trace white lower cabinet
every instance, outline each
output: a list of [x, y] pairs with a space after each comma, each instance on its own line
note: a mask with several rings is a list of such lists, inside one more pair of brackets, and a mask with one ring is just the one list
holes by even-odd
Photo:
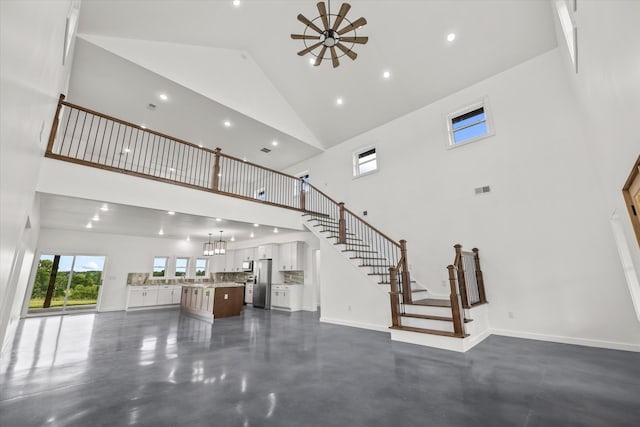
[[252, 283], [246, 283], [245, 286], [245, 303], [250, 304], [254, 303], [253, 302], [253, 292], [254, 284]]
[[157, 304], [158, 291], [159, 286], [128, 286], [128, 293], [127, 308], [132, 307], [141, 307], [152, 306]]
[[149, 286], [128, 286], [127, 308], [146, 307], [181, 304], [182, 286], [178, 285], [151, 285]]
[[271, 298], [271, 309], [277, 309], [293, 311], [297, 311], [302, 310], [302, 297], [303, 285], [293, 284], [282, 284], [278, 285], [272, 285]]

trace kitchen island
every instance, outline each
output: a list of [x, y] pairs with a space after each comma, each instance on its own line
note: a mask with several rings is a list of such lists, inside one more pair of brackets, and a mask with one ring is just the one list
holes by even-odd
[[228, 317], [240, 315], [243, 306], [244, 284], [229, 282], [206, 284], [191, 284], [182, 286], [181, 303], [181, 310], [187, 313], [209, 320], [216, 318]]

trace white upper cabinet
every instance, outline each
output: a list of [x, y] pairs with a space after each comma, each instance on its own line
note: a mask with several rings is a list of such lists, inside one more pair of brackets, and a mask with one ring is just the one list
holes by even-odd
[[304, 242], [288, 242], [290, 243], [281, 244], [279, 250], [278, 271], [295, 271], [304, 269]]
[[273, 259], [274, 257], [275, 250], [278, 246], [274, 244], [268, 244], [266, 245], [262, 245], [258, 246], [257, 250], [256, 259]]

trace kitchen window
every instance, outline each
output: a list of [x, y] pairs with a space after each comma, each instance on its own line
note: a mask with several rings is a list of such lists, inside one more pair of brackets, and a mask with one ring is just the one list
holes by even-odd
[[195, 270], [195, 276], [197, 277], [201, 277], [206, 276], [207, 264], [208, 259], [202, 258], [198, 258], [196, 259]]
[[353, 176], [358, 177], [377, 171], [377, 158], [376, 151], [375, 147], [368, 147], [354, 153], [353, 158]]
[[449, 144], [450, 148], [455, 147], [483, 139], [494, 134], [491, 123], [487, 100], [485, 99], [451, 113], [447, 117], [447, 124]]
[[185, 258], [180, 257], [176, 258], [175, 271], [175, 277], [184, 277], [188, 274], [187, 273], [189, 258]]
[[168, 258], [166, 257], [154, 257], [153, 270], [153, 277], [164, 277], [166, 273], [166, 270]]

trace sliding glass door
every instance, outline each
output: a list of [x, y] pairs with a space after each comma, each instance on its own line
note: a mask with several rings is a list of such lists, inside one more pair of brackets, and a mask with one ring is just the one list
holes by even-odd
[[76, 309], [96, 309], [101, 284], [105, 260], [105, 256], [93, 256], [57, 255], [43, 254], [39, 259], [29, 304], [28, 314], [33, 314], [53, 312], [63, 312]]

